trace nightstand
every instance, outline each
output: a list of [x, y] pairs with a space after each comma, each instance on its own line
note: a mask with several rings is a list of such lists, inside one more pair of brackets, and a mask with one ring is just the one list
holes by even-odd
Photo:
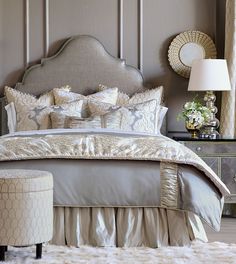
[[204, 160], [213, 170], [221, 179], [226, 185], [230, 191], [231, 195], [225, 197], [225, 203], [236, 203], [236, 139], [219, 139], [213, 140], [199, 139], [195, 139], [179, 137], [174, 137], [173, 139], [183, 144], [194, 152]]

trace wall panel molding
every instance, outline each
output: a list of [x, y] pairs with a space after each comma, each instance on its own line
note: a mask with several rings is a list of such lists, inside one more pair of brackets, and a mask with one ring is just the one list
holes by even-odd
[[138, 0], [138, 68], [139, 68], [142, 73], [143, 71], [143, 0]]
[[44, 0], [44, 56], [47, 57], [49, 49], [49, 0]]
[[123, 39], [124, 33], [123, 31], [124, 27], [124, 4], [123, 0], [118, 0], [118, 16], [119, 20], [118, 23], [119, 30], [117, 31], [119, 31], [118, 35], [119, 33], [118, 40], [119, 38], [118, 53], [118, 57], [121, 59], [123, 59], [123, 56], [124, 38]]
[[29, 52], [30, 54], [29, 47], [29, 0], [25, 0], [24, 3], [24, 64], [25, 68], [27, 68], [29, 64]]

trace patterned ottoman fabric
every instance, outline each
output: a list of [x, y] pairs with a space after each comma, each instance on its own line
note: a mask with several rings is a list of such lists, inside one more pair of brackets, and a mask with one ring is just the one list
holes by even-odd
[[36, 244], [48, 241], [52, 238], [53, 226], [53, 177], [51, 172], [31, 170], [0, 170], [0, 245], [9, 245], [20, 246]]

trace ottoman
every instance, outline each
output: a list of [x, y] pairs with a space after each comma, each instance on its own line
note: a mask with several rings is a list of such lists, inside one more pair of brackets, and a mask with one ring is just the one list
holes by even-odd
[[9, 169], [7, 170], [0, 170], [0, 261], [4, 261], [5, 257], [5, 253], [8, 245], [15, 246], [26, 246], [36, 244], [36, 258], [41, 258], [42, 254], [42, 243], [51, 240], [53, 231], [53, 177], [50, 172], [33, 170], [13, 170]]

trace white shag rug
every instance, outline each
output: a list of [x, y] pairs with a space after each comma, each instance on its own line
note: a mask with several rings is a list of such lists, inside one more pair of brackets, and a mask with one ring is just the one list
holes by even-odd
[[197, 241], [192, 243], [192, 247], [166, 247], [154, 249], [145, 247], [133, 248], [107, 248], [83, 247], [79, 248], [71, 247], [48, 245], [44, 246], [43, 251], [43, 257], [40, 261], [35, 259], [35, 247], [21, 248], [17, 248], [9, 247], [9, 250], [6, 254], [6, 262], [1, 263], [34, 264], [81, 264], [79, 263], [88, 264], [111, 264], [130, 263], [134, 264], [139, 263], [182, 264], [182, 263], [195, 264], [204, 264], [202, 263], [211, 264], [232, 264], [236, 263], [236, 244], [227, 244], [219, 242], [207, 243]]

